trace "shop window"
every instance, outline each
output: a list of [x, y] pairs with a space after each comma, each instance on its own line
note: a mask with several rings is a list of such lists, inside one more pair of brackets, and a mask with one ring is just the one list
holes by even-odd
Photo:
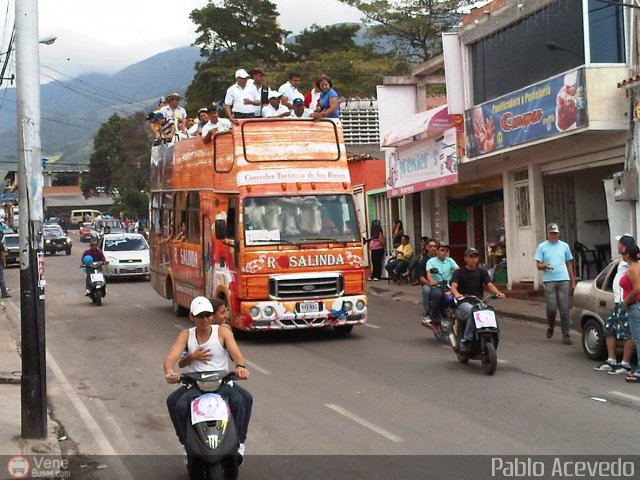
[[471, 45], [470, 51], [473, 83], [473, 97], [475, 106], [584, 64], [584, 40], [582, 0], [558, 0], [522, 20], [488, 36]]
[[602, 0], [589, 0], [588, 4], [590, 58], [590, 63], [625, 63], [624, 19], [622, 6], [603, 2]]

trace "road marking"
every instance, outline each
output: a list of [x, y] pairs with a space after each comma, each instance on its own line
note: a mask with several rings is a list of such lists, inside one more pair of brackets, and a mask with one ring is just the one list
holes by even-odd
[[263, 368], [252, 362], [245, 359], [245, 363], [250, 367], [255, 370], [265, 375], [269, 375], [272, 373], [271, 372]]
[[373, 324], [367, 323], [365, 323], [364, 326], [369, 328], [378, 329], [383, 328], [381, 327]]
[[509, 361], [498, 358], [497, 361], [499, 363], [504, 364], [508, 364], [509, 362]]
[[335, 404], [325, 404], [325, 406], [334, 411], [355, 422], [364, 427], [369, 429], [374, 432], [396, 443], [401, 443], [405, 441], [402, 438], [362, 418]]
[[144, 306], [138, 304], [134, 304], [134, 307], [136, 307], [148, 312], [150, 312], [152, 311], [148, 308]]
[[609, 393], [616, 396], [637, 402], [640, 402], [640, 397], [616, 391], [610, 391]]
[[98, 424], [80, 398], [64, 374], [62, 370], [51, 354], [47, 351], [47, 363], [57, 380], [62, 390], [73, 405], [90, 433], [93, 437], [99, 449], [101, 455], [109, 455], [111, 463], [117, 473], [114, 477], [134, 480], [104, 433], [100, 428]]

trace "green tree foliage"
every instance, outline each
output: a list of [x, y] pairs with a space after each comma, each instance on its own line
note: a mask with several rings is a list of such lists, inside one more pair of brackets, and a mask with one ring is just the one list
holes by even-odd
[[297, 60], [305, 60], [313, 53], [320, 51], [325, 53], [358, 49], [353, 37], [361, 27], [356, 24], [340, 24], [323, 27], [313, 24], [312, 26], [304, 30], [296, 36], [294, 44], [288, 48]]
[[192, 83], [186, 91], [188, 109], [195, 109], [216, 102], [223, 101], [226, 90], [234, 81], [234, 71], [239, 68], [249, 69], [255, 65], [269, 66], [277, 63], [284, 52], [284, 38], [291, 32], [281, 29], [278, 23], [278, 14], [276, 6], [268, 0], [223, 0], [192, 11], [190, 17], [198, 27], [196, 31], [198, 35], [194, 43], [201, 48], [201, 55], [207, 59], [196, 66], [196, 74]]
[[315, 51], [304, 61], [283, 62], [269, 72], [268, 83], [271, 88], [277, 88], [287, 80], [287, 71], [298, 71], [302, 76], [300, 89], [303, 93], [312, 88], [313, 83], [319, 74], [325, 73], [331, 77], [334, 88], [340, 96], [351, 97], [370, 97], [376, 95], [376, 86], [382, 84], [383, 76], [394, 74], [406, 74], [410, 70], [407, 62], [393, 58], [387, 55], [378, 55], [373, 52], [373, 47], [368, 46], [350, 50], [329, 52]]
[[473, 0], [340, 0], [341, 2], [359, 9], [364, 15], [364, 23], [371, 27], [370, 34], [376, 38], [391, 37], [396, 56], [416, 63], [425, 61], [441, 53], [442, 49], [440, 34], [449, 30], [461, 21], [460, 9], [473, 3]]
[[148, 196], [150, 168], [150, 156], [151, 138], [146, 126], [145, 115], [141, 111], [127, 117], [121, 117], [115, 114], [108, 119], [100, 128], [94, 138], [94, 150], [90, 157], [89, 174], [84, 178], [81, 186], [83, 194], [86, 198], [99, 187], [104, 187], [106, 191], [110, 191], [114, 188], [118, 190], [120, 196], [116, 201], [118, 212], [122, 212], [126, 215], [133, 216], [133, 212], [138, 212], [134, 216], [143, 215], [148, 208]]

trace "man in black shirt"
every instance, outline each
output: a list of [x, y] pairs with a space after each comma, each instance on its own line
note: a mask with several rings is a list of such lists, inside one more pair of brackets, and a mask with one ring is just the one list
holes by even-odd
[[474, 248], [467, 248], [464, 255], [465, 265], [454, 272], [451, 283], [451, 290], [456, 299], [460, 301], [457, 308], [458, 317], [467, 322], [461, 343], [461, 350], [468, 351], [473, 340], [475, 332], [475, 324], [471, 319], [471, 314], [474, 304], [470, 301], [464, 301], [464, 296], [471, 295], [479, 298], [483, 298], [484, 288], [486, 285], [487, 290], [501, 298], [506, 296], [498, 290], [492, 282], [486, 270], [478, 268], [479, 256], [479, 252]]

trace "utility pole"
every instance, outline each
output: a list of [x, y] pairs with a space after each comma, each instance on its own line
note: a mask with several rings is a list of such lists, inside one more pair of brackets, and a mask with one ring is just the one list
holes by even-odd
[[40, 118], [40, 93], [38, 37], [38, 0], [20, 0], [15, 2], [16, 54], [16, 88], [17, 110], [19, 213], [21, 330], [22, 353], [21, 410], [21, 433], [23, 438], [44, 438], [47, 434], [47, 411], [44, 287], [44, 258], [42, 249], [43, 197], [43, 181], [41, 159]]

